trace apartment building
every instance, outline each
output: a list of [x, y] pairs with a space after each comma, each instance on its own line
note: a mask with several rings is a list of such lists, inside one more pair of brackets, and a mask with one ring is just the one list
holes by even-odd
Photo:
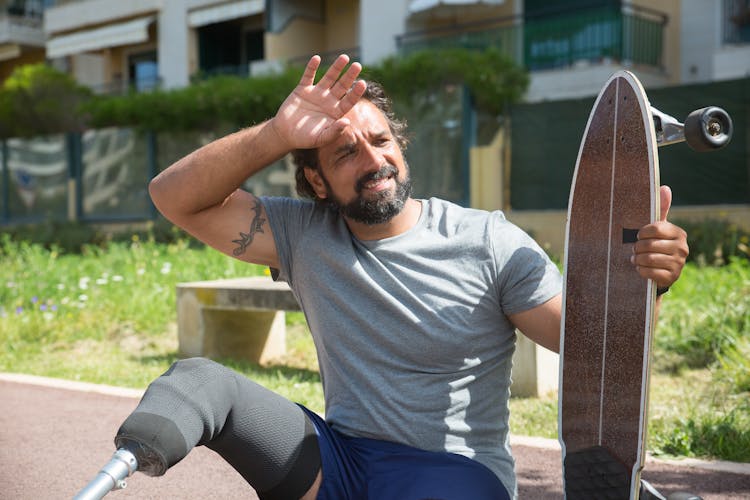
[[44, 8], [50, 5], [51, 1], [37, 0], [33, 1], [0, 1], [0, 81], [4, 81], [11, 73], [16, 66], [36, 63], [44, 61], [46, 56], [45, 49], [46, 37], [43, 27], [43, 16]]
[[217, 73], [251, 74], [290, 60], [299, 61], [316, 52], [328, 55], [346, 51], [366, 64], [390, 55], [437, 46], [498, 47], [530, 70], [532, 79], [527, 99], [531, 101], [591, 95], [613, 70], [623, 67], [635, 68], [648, 87], [741, 78], [750, 72], [750, 2], [743, 0], [563, 0], [142, 0], [0, 0], [0, 78], [4, 78], [19, 64], [47, 60], [98, 91], [111, 92], [133, 87], [144, 90], [158, 85], [168, 88], [188, 85], [193, 79]]
[[44, 29], [47, 35], [47, 56], [55, 65], [74, 74], [78, 81], [105, 92], [133, 86], [144, 90], [157, 85], [167, 88], [186, 86], [193, 79], [220, 73], [247, 75], [267, 70], [277, 64], [317, 52], [348, 50], [357, 53], [358, 3], [341, 0], [291, 2], [255, 0], [140, 0], [129, 2], [114, 0], [81, 0], [77, 1], [58, 1], [44, 12]]

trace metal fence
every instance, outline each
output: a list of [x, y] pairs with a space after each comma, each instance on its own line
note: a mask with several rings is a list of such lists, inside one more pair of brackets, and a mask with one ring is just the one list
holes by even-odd
[[89, 221], [144, 219], [151, 216], [153, 211], [146, 192], [147, 181], [155, 170], [153, 135], [122, 128], [108, 128], [77, 134], [47, 136], [28, 139], [9, 139], [2, 142], [0, 189], [2, 196], [2, 213], [0, 219], [3, 223], [35, 222], [46, 219], [71, 219]]
[[[147, 192], [149, 182], [157, 173], [188, 153], [230, 131], [156, 134], [129, 128], [107, 128], [87, 131], [81, 134], [54, 135], [27, 139], [9, 139], [0, 142], [0, 224], [10, 225], [55, 220], [73, 220], [87, 222], [127, 222], [153, 219], [157, 214]], [[284, 159], [250, 179], [245, 186], [257, 195], [291, 196], [294, 191], [294, 171], [289, 159]]]
[[[748, 140], [748, 123], [750, 111], [750, 78], [731, 81], [647, 90], [650, 102], [655, 107], [681, 121], [694, 109], [712, 105], [720, 106], [729, 112], [733, 120], [735, 130], [731, 143], [722, 150], [709, 153], [696, 153], [683, 143], [659, 148], [661, 182], [673, 188], [675, 205], [750, 204], [750, 154]], [[516, 105], [511, 110], [512, 135], [511, 186], [511, 207], [518, 210], [565, 209], [568, 203], [568, 195], [580, 143], [594, 100], [590, 98]]]

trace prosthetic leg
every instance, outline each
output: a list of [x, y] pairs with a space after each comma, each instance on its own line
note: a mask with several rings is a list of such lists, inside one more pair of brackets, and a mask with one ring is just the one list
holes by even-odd
[[168, 469], [184, 458], [193, 447], [204, 445], [215, 451], [239, 472], [263, 500], [301, 498], [313, 483], [321, 466], [316, 430], [299, 406], [219, 364], [203, 358], [193, 358], [176, 362], [161, 376], [150, 385], [136, 409], [125, 421], [117, 432], [115, 443], [118, 450], [94, 481], [80, 492], [76, 499], [100, 498], [111, 490], [124, 487], [124, 479], [137, 470], [151, 476], [163, 475]]

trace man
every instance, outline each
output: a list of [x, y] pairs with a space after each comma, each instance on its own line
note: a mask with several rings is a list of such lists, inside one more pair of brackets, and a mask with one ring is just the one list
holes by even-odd
[[[262, 498], [498, 499], [516, 496], [513, 462], [508, 443], [508, 396], [516, 327], [535, 342], [555, 351], [559, 350], [561, 303], [559, 271], [532, 240], [500, 214], [467, 209], [436, 199], [412, 199], [408, 167], [403, 156], [403, 125], [394, 119], [387, 100], [377, 86], [357, 79], [362, 67], [341, 55], [316, 85], [313, 81], [321, 59], [312, 57], [299, 83], [272, 119], [218, 140], [181, 159], [153, 180], [150, 189], [155, 204], [167, 218], [208, 244], [239, 259], [271, 267], [277, 277], [289, 283], [306, 316], [316, 344], [326, 402], [325, 420], [215, 363], [199, 359], [179, 361], [151, 385], [135, 412], [123, 424], [115, 441], [136, 450], [145, 473], [160, 474], [201, 443], [217, 451], [242, 474]], [[663, 189], [663, 220], [640, 229], [633, 259], [636, 272], [666, 288], [678, 278], [687, 256], [686, 233], [665, 220], [671, 193]], [[239, 189], [244, 180], [290, 152], [295, 152], [298, 190], [315, 201], [257, 197]]]

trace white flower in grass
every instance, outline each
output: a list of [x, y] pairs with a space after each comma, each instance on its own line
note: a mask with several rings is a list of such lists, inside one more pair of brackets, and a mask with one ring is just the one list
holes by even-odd
[[57, 290], [63, 291], [66, 287], [64, 284], [60, 283], [59, 282], [56, 286]]
[[88, 296], [86, 294], [82, 294], [78, 296], [78, 300], [81, 302], [86, 302], [88, 300]]
[[78, 288], [82, 290], [87, 290], [90, 279], [89, 277], [82, 277], [81, 279], [80, 277], [78, 284]]
[[144, 268], [138, 268], [136, 272], [139, 276], [143, 275], [146, 272]]
[[161, 270], [160, 269], [161, 274], [169, 274], [172, 266], [170, 262], [167, 262], [163, 263]]
[[121, 276], [119, 275], [115, 275], [112, 277], [112, 281], [115, 282], [121, 282], [125, 279]]
[[6, 283], [6, 287], [9, 288], [14, 288], [18, 285], [14, 282], [10, 281]]
[[108, 282], [109, 281], [105, 278], [100, 278], [96, 280], [96, 284], [101, 286], [102, 285], [106, 285]]

